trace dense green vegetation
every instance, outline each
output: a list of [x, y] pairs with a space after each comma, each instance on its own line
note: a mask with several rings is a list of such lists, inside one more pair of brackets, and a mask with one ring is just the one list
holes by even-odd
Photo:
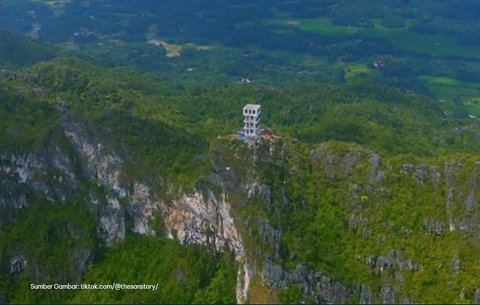
[[[53, 204], [45, 201], [39, 196], [26, 193], [28, 200], [33, 203], [28, 210], [13, 211], [3, 216], [5, 220], [13, 215], [14, 223], [2, 222], [0, 226], [0, 235], [1, 239], [0, 250], [1, 255], [7, 257], [18, 253], [29, 258], [28, 264], [42, 268], [28, 273], [22, 273], [16, 277], [12, 277], [2, 272], [0, 276], [0, 289], [10, 303], [30, 303], [57, 302], [64, 302], [68, 295], [57, 291], [33, 291], [29, 289], [31, 282], [35, 283], [40, 273], [45, 276], [44, 281], [51, 282], [63, 282], [78, 281], [79, 271], [74, 267], [82, 258], [82, 252], [86, 251], [87, 257], [95, 244], [95, 232], [93, 222], [83, 203], [78, 201], [71, 201]], [[2, 260], [5, 265], [9, 262]]]
[[[125, 181], [151, 180], [156, 192], [167, 198], [175, 192], [189, 192], [201, 176], [210, 173], [216, 157], [232, 169], [241, 183], [253, 178], [271, 188], [270, 204], [258, 196], [247, 197], [237, 188], [226, 189], [247, 248], [247, 256], [260, 264], [267, 257], [291, 272], [300, 262], [312, 270], [320, 270], [350, 288], [361, 282], [376, 291], [383, 284], [394, 284], [415, 302], [462, 302], [473, 300], [479, 274], [476, 209], [466, 205], [468, 193], [478, 199], [476, 171], [480, 150], [479, 119], [467, 115], [480, 116], [478, 3], [471, 1], [378, 1], [315, 0], [283, 1], [177, 1], [21, 1], [0, 2], [0, 25], [16, 32], [0, 29], [0, 148], [4, 152], [40, 152], [53, 143], [71, 153], [61, 127], [64, 122], [77, 121], [87, 134], [124, 158]], [[28, 209], [4, 209], [0, 219], [0, 294], [8, 303], [95, 303], [234, 303], [237, 266], [230, 252], [217, 253], [200, 246], [183, 245], [164, 237], [164, 231], [150, 237], [127, 233], [125, 240], [108, 249], [98, 239], [93, 218], [82, 198], [87, 198], [90, 192], [108, 192], [93, 181], [79, 181], [78, 195], [63, 202], [51, 202], [21, 184], [7, 185], [8, 191], [24, 192], [30, 204]], [[259, 144], [255, 161], [247, 145], [228, 137], [242, 126], [240, 111], [245, 102], [263, 104], [262, 124], [282, 139], [282, 154], [269, 156], [269, 142]], [[25, 288], [40, 277], [46, 282], [121, 283], [159, 284], [158, 291], [32, 291]], [[456, 201], [450, 210], [445, 209], [449, 188], [433, 180], [433, 169], [446, 176], [442, 171], [449, 158], [461, 161], [454, 185]], [[254, 222], [263, 218], [282, 233], [278, 250], [265, 242]], [[10, 256], [19, 253], [29, 258], [28, 264], [44, 268], [7, 277]], [[291, 282], [287, 289], [269, 292], [281, 302], [313, 301]], [[403, 265], [381, 267], [365, 261], [389, 255], [399, 259]], [[448, 229], [446, 219], [454, 217], [471, 226], [470, 231]], [[376, 174], [382, 172], [382, 179], [371, 178], [372, 154], [377, 153], [380, 159]], [[420, 164], [428, 164], [429, 178], [417, 179], [414, 172]], [[83, 251], [89, 263], [87, 270], [75, 270]], [[252, 291], [262, 291], [258, 273], [252, 280]], [[432, 222], [444, 220], [441, 234], [430, 228]], [[452, 273], [453, 258], [462, 260], [462, 268]], [[254, 171], [244, 167], [245, 160], [255, 165]], [[413, 171], [403, 170], [405, 164], [412, 164]], [[56, 173], [45, 173], [53, 182]]]
[[[113, 249], [96, 248], [94, 226], [84, 204], [79, 202], [66, 202], [60, 205], [42, 202], [37, 200], [36, 204], [18, 214], [14, 224], [1, 224], [0, 229], [1, 244], [0, 253], [6, 256], [20, 252], [29, 259], [28, 264], [42, 266], [42, 270], [35, 270], [28, 274], [22, 273], [17, 278], [0, 274], [0, 289], [10, 303], [135, 303], [140, 301], [146, 303], [235, 303], [234, 291], [236, 276], [235, 266], [227, 253], [223, 255], [213, 255], [204, 248], [199, 246], [184, 247], [172, 240], [131, 235], [119, 245]], [[86, 253], [88, 259], [95, 258], [86, 273], [82, 278], [82, 283], [95, 284], [158, 284], [158, 290], [77, 290], [30, 290], [30, 284], [53, 283], [78, 283], [81, 270], [71, 269], [81, 262], [82, 256]], [[37, 279], [39, 273], [43, 274], [41, 282]], [[43, 221], [37, 221], [40, 214]]]
[[228, 254], [213, 256], [200, 246], [192, 246], [182, 247], [175, 241], [164, 239], [154, 239], [146, 237], [132, 235], [127, 237], [116, 249], [107, 251], [97, 258], [98, 262], [94, 262], [89, 268], [83, 280], [87, 283], [127, 283], [158, 284], [158, 290], [153, 291], [145, 290], [118, 291], [106, 290], [84, 290], [74, 295], [70, 302], [74, 303], [134, 303], [138, 302], [147, 303], [216, 303], [220, 304], [235, 303], [235, 294], [236, 268]]
[[28, 65], [38, 61], [53, 58], [59, 50], [56, 47], [43, 43], [38, 42], [38, 41], [10, 31], [5, 30], [0, 28], [0, 68], [7, 66], [17, 66]]
[[[479, 157], [470, 155], [417, 158], [411, 154], [392, 157], [381, 157], [378, 170], [382, 178], [376, 181], [372, 177], [372, 152], [358, 146], [335, 141], [327, 141], [312, 155], [306, 145], [299, 142], [289, 143], [287, 150], [256, 161], [257, 172], [272, 191], [271, 201], [267, 204], [262, 196], [252, 199], [238, 209], [242, 219], [249, 219], [244, 228], [247, 242], [257, 252], [250, 254], [258, 260], [262, 258], [262, 253], [289, 271], [293, 271], [298, 263], [304, 262], [314, 270], [322, 270], [349, 287], [364, 283], [373, 288], [391, 284], [402, 289], [404, 297], [427, 303], [445, 302], [450, 303], [470, 303], [477, 287], [476, 272], [480, 267], [476, 259], [479, 248], [476, 242], [476, 234], [441, 226], [440, 231], [433, 225], [436, 221], [455, 218], [476, 227], [473, 210], [464, 207], [462, 202], [472, 190], [466, 181], [476, 180], [475, 164]], [[457, 198], [451, 209], [445, 207], [447, 186], [439, 183], [430, 171], [441, 170], [448, 158], [457, 158], [462, 164], [455, 187]], [[281, 229], [282, 237], [279, 250], [275, 250], [273, 241], [266, 242], [263, 233], [251, 224], [260, 219], [268, 219], [274, 228]], [[290, 285], [288, 289], [279, 291], [278, 301], [288, 303], [311, 302], [308, 295], [304, 295], [297, 285]], [[228, 141], [217, 143], [215, 150], [238, 152], [235, 144]], [[424, 166], [426, 176], [417, 179], [418, 165]], [[466, 264], [455, 271], [454, 260], [459, 258]], [[237, 166], [241, 167], [233, 157], [225, 161], [237, 170]], [[400, 169], [406, 164], [412, 164], [412, 169], [405, 171]], [[464, 291], [464, 299], [460, 298], [459, 291]], [[358, 304], [359, 299], [347, 300]], [[389, 263], [379, 264], [383, 258]], [[279, 253], [273, 258], [269, 253]], [[249, 159], [248, 151], [243, 157]]]
[[[181, 1], [124, 1], [120, 3], [113, 1], [33, 1], [23, 0], [19, 2], [4, 1], [0, 8], [2, 26], [43, 39], [65, 44], [74, 54], [92, 59], [103, 65], [133, 65], [142, 70], [154, 73], [157, 77], [184, 84], [195, 82], [215, 82], [230, 83], [244, 77], [263, 83], [286, 83], [294, 81], [349, 81], [358, 63], [367, 64], [372, 73], [362, 74], [355, 78], [367, 76], [371, 79], [392, 86], [427, 94], [441, 99], [456, 100], [469, 104], [480, 95], [478, 84], [480, 67], [477, 62], [479, 25], [474, 13], [478, 6], [474, 1], [463, 1], [460, 6], [455, 0], [441, 1], [362, 1], [354, 3], [345, 0], [331, 1], [300, 0], [295, 2], [265, 0], [252, 2], [218, 1], [208, 3]], [[444, 90], [425, 77], [447, 77], [458, 83], [457, 90]], [[166, 57], [170, 45], [180, 48], [179, 57]], [[162, 41], [163, 47], [146, 42]]]
[[[462, 105], [444, 105], [430, 98], [366, 81], [341, 85], [333, 84], [297, 83], [286, 86], [233, 84], [228, 86], [194, 86], [175, 88], [127, 68], [100, 68], [87, 62], [71, 58], [59, 58], [51, 61], [39, 63], [16, 73], [35, 76], [35, 80], [2, 78], [2, 144], [7, 148], [36, 149], [34, 143], [40, 143], [63, 118], [85, 121], [88, 132], [103, 139], [107, 146], [128, 154], [131, 166], [127, 171], [132, 180], [156, 172], [182, 188], [189, 188], [198, 176], [209, 171], [207, 164], [211, 155], [207, 143], [219, 135], [227, 136], [241, 126], [238, 114], [244, 102], [261, 102], [264, 108], [264, 124], [288, 141], [289, 155], [274, 165], [260, 161], [257, 173], [273, 190], [286, 185], [285, 194], [292, 204], [280, 205], [281, 198], [274, 199], [275, 204], [268, 209], [260, 200], [240, 206], [237, 212], [242, 218], [251, 215], [263, 216], [271, 220], [273, 225], [282, 227], [284, 234], [280, 259], [287, 270], [299, 262], [306, 262], [309, 268], [326, 271], [348, 286], [360, 281], [373, 287], [389, 277], [378, 277], [378, 272], [351, 258], [384, 255], [393, 247], [423, 266], [429, 266], [429, 260], [442, 261], [458, 254], [470, 263], [477, 250], [462, 234], [453, 232], [440, 237], [418, 232], [423, 215], [436, 218], [444, 202], [437, 189], [428, 185], [422, 186], [413, 194], [406, 190], [419, 187], [408, 177], [398, 174], [397, 170], [405, 160], [421, 157], [433, 164], [441, 165], [444, 159], [441, 155], [462, 152], [478, 155], [478, 121], [456, 114], [464, 109]], [[96, 248], [93, 231], [80, 243], [71, 243], [68, 231], [56, 233], [60, 220], [85, 212], [78, 203], [51, 209], [44, 221], [45, 229], [37, 228], [41, 244], [25, 248], [40, 260], [48, 252], [54, 261], [74, 247], [84, 246], [94, 252], [94, 261], [81, 281], [106, 282], [149, 280], [160, 282], [159, 292], [140, 291], [119, 293], [83, 291], [79, 293], [18, 293], [33, 279], [27, 275], [5, 281], [4, 288], [12, 293], [7, 298], [20, 302], [52, 301], [90, 302], [95, 298], [110, 302], [132, 302], [139, 298], [151, 302], [194, 302], [232, 301], [235, 278], [234, 264], [228, 256], [216, 257], [197, 247], [185, 249], [174, 242], [162, 239], [132, 236], [113, 249]], [[366, 158], [356, 167], [350, 181], [326, 179], [315, 159], [311, 170], [307, 164], [309, 151], [320, 143], [333, 140], [356, 143], [381, 153], [390, 169], [386, 171], [388, 195], [379, 190], [361, 192], [362, 201], [352, 205], [351, 193], [342, 191], [354, 184], [365, 185]], [[431, 276], [436, 273], [415, 271], [401, 273], [405, 281], [402, 287], [416, 300], [435, 301], [439, 295], [446, 300], [457, 301], [454, 290], [444, 290], [441, 284], [449, 275]], [[22, 211], [17, 224], [2, 232], [4, 240], [10, 240], [36, 223]], [[454, 279], [456, 284], [467, 288], [471, 297], [474, 281], [471, 272]], [[281, 301], [303, 300], [294, 284], [291, 289], [278, 294]], [[339, 154], [362, 148], [331, 141], [332, 150]], [[365, 223], [354, 229], [344, 225], [352, 214], [363, 217]], [[67, 265], [51, 269], [52, 280], [65, 279], [62, 275]], [[448, 250], [431, 255], [422, 249], [435, 247], [438, 241]], [[229, 157], [229, 148], [222, 144], [214, 150]], [[85, 232], [91, 232], [89, 217], [85, 215], [85, 223], [80, 225]], [[397, 234], [403, 227], [415, 233], [404, 238]], [[368, 227], [372, 236], [366, 240], [362, 238], [362, 226]], [[438, 206], [426, 204], [436, 197]], [[8, 251], [13, 243], [7, 242], [3, 251]], [[59, 102], [66, 105], [66, 110], [59, 110]], [[143, 255], [158, 253], [150, 260]], [[461, 247], [456, 247], [459, 239], [464, 240]], [[127, 268], [117, 269], [118, 262]], [[422, 293], [417, 293], [417, 287], [423, 287]], [[258, 236], [253, 234], [252, 245]]]

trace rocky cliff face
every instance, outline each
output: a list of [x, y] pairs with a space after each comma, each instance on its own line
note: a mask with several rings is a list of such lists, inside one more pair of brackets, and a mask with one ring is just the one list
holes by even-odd
[[10, 208], [19, 209], [27, 207], [28, 203], [26, 197], [29, 191], [36, 191], [44, 194], [47, 199], [51, 201], [58, 200], [63, 200], [72, 193], [79, 183], [71, 160], [62, 153], [61, 149], [57, 147], [52, 148], [38, 153], [34, 153], [18, 151], [7, 152], [0, 155], [0, 178], [3, 186], [0, 196], [0, 205], [4, 208]]
[[[308, 165], [299, 163], [293, 151], [279, 140], [274, 138], [273, 142], [261, 144], [257, 149], [257, 166], [280, 167], [279, 173], [283, 180], [280, 184], [272, 182], [273, 176], [260, 177], [254, 173], [250, 182], [243, 181], [244, 193], [243, 200], [259, 208], [258, 213], [249, 213], [242, 226], [244, 235], [248, 238], [256, 236], [254, 249], [246, 247], [245, 251], [250, 260], [251, 277], [259, 276], [261, 284], [273, 291], [281, 292], [292, 286], [297, 287], [304, 297], [295, 301], [310, 300], [315, 302], [342, 303], [353, 300], [362, 303], [380, 302], [384, 303], [413, 302], [422, 296], [412, 294], [407, 287], [415, 274], [423, 274], [431, 258], [425, 257], [420, 253], [411, 253], [411, 245], [405, 248], [403, 240], [408, 240], [414, 233], [440, 237], [448, 240], [453, 237], [447, 234], [460, 231], [462, 238], [478, 238], [478, 215], [476, 206], [478, 196], [478, 159], [468, 158], [461, 160], [447, 158], [443, 161], [430, 162], [420, 161], [416, 164], [408, 163], [400, 159], [383, 159], [377, 154], [354, 145], [340, 145], [333, 143], [326, 143], [311, 151]], [[343, 226], [346, 234], [355, 234], [364, 244], [376, 244], [380, 250], [367, 249], [352, 255], [351, 259], [366, 267], [379, 284], [373, 287], [361, 281], [343, 283], [324, 270], [308, 267], [308, 261], [299, 260], [293, 251], [289, 260], [297, 263], [286, 267], [285, 254], [284, 231], [290, 229], [283, 223], [287, 217], [279, 216], [293, 206], [303, 210], [306, 205], [304, 197], [293, 194], [286, 184], [291, 179], [281, 171], [287, 167], [290, 175], [294, 176], [299, 172], [307, 171], [310, 165], [312, 173], [308, 179], [318, 179], [318, 188], [322, 189], [327, 183], [330, 189], [338, 188], [338, 201], [346, 213]], [[398, 204], [399, 198], [408, 197], [414, 206], [404, 208], [415, 211], [417, 202], [425, 202], [416, 194], [417, 189], [431, 198], [431, 208], [427, 205], [419, 208], [421, 212], [411, 212], [418, 220], [412, 221], [412, 216], [406, 216], [399, 222], [395, 213], [390, 212], [384, 216], [377, 211]], [[457, 253], [457, 246], [451, 250], [443, 249], [445, 254], [452, 250], [447, 266], [437, 262], [436, 268], [447, 268], [446, 273], [453, 279], [462, 270], [464, 262]], [[461, 288], [456, 292], [460, 300], [475, 300], [477, 291]], [[397, 235], [401, 243], [387, 246], [387, 241]], [[235, 163], [234, 157], [223, 166]], [[265, 210], [269, 217], [262, 216]], [[433, 213], [437, 206], [441, 209]], [[258, 206], [253, 202], [262, 202]]]
[[237, 231], [232, 217], [230, 213], [230, 204], [222, 199], [218, 200], [211, 190], [205, 190], [203, 194], [196, 188], [193, 194], [189, 194], [173, 199], [171, 202], [162, 204], [162, 212], [165, 218], [165, 226], [169, 235], [177, 239], [183, 243], [192, 243], [210, 245], [214, 250], [221, 251], [226, 248], [232, 250], [236, 256], [242, 256], [244, 251], [241, 239]]
[[[3, 187], [0, 196], [1, 222], [16, 221], [8, 215], [10, 210], [28, 208], [29, 202], [28, 193], [35, 192], [53, 202], [66, 199], [73, 196], [80, 187], [81, 182], [88, 182], [91, 186], [83, 200], [95, 219], [98, 237], [106, 246], [111, 246], [124, 237], [128, 228], [126, 222], [131, 221], [131, 232], [147, 235], [158, 234], [154, 229], [159, 223], [169, 238], [174, 238], [185, 244], [189, 243], [205, 245], [214, 251], [232, 251], [239, 262], [244, 263], [244, 244], [236, 228], [225, 193], [219, 196], [214, 194], [212, 190], [196, 185], [192, 192], [175, 194], [169, 199], [161, 198], [155, 191], [156, 184], [142, 181], [125, 182], [123, 168], [124, 160], [119, 153], [105, 148], [104, 144], [101, 140], [88, 136], [85, 123], [66, 120], [62, 124], [65, 136], [73, 150], [68, 152], [57, 147], [36, 153], [19, 152], [3, 153], [0, 157], [0, 177]], [[248, 272], [239, 272], [239, 281], [237, 291], [238, 301], [243, 302], [248, 294]], [[20, 272], [27, 264], [28, 259], [20, 254], [10, 259], [10, 273]], [[83, 259], [79, 270], [84, 270], [88, 259]]]
[[[341, 148], [328, 144], [322, 144], [310, 154], [311, 160], [318, 168], [327, 181], [342, 181], [341, 185], [348, 186], [349, 192], [345, 198], [346, 210], [351, 213], [346, 223], [349, 230], [358, 232], [364, 241], [371, 239], [373, 228], [379, 220], [371, 218], [372, 206], [381, 209], [398, 203], [402, 196], [408, 196], [413, 205], [405, 207], [404, 214], [409, 215], [411, 211], [418, 209], [415, 202], [423, 202], [417, 197], [430, 196], [430, 206], [422, 206], [423, 212], [419, 214], [412, 214], [420, 218], [414, 226], [421, 224], [420, 233], [447, 239], [449, 235], [459, 229], [461, 237], [478, 238], [478, 217], [476, 203], [478, 196], [478, 173], [479, 163], [478, 158], [464, 158], [463, 160], [447, 159], [433, 164], [421, 161], [416, 164], [406, 163], [399, 160], [383, 160], [377, 155], [357, 147]], [[367, 291], [366, 287], [357, 286], [354, 295], [360, 293], [360, 302], [378, 300], [384, 303], [415, 302], [415, 298], [401, 288], [406, 280], [413, 274], [422, 272], [428, 262], [422, 261], [419, 256], [404, 253], [394, 245], [379, 255], [356, 255], [356, 259], [365, 263], [380, 280], [381, 284], [378, 290]], [[404, 225], [394, 224], [395, 216], [382, 217], [384, 232], [377, 235], [377, 243], [383, 245], [391, 234], [398, 234], [403, 239], [407, 239], [413, 234], [418, 234]], [[446, 273], [453, 277], [460, 271], [462, 262], [454, 250], [451, 255], [451, 261], [446, 268]], [[410, 185], [410, 190], [400, 194], [399, 185]], [[461, 301], [467, 299], [461, 288], [458, 292]], [[403, 223], [411, 223], [412, 219], [405, 217]], [[437, 263], [437, 268], [443, 268], [443, 264]], [[469, 296], [476, 299], [472, 291]], [[437, 211], [433, 212], [434, 207], [438, 207]], [[397, 226], [396, 230], [388, 229]], [[449, 252], [445, 247], [442, 251]], [[416, 189], [422, 190], [416, 193]]]
[[[101, 142], [92, 141], [82, 133], [82, 127], [77, 123], [64, 124], [66, 136], [74, 147], [82, 163], [85, 175], [91, 179], [95, 179], [108, 190], [105, 198], [98, 198], [91, 194], [89, 207], [97, 219], [98, 227], [97, 232], [107, 245], [112, 245], [115, 241], [124, 237], [125, 233], [125, 220], [127, 216], [131, 219], [133, 224], [132, 231], [141, 234], [153, 235], [157, 233], [152, 229], [152, 223], [161, 222], [167, 236], [174, 238], [185, 244], [202, 244], [216, 251], [228, 250], [233, 252], [240, 263], [244, 261], [244, 245], [235, 225], [225, 193], [219, 198], [209, 189], [197, 185], [191, 193], [175, 194], [171, 200], [165, 200], [156, 194], [153, 186], [141, 181], [135, 181], [130, 185], [126, 185], [123, 181], [122, 164], [124, 160], [114, 152], [106, 151]], [[239, 303], [246, 299], [249, 284], [243, 286], [240, 281], [248, 282], [242, 278], [249, 276], [247, 271], [244, 276], [239, 276], [239, 281], [237, 295]], [[126, 201], [126, 205], [121, 205], [121, 201]]]
[[221, 199], [217, 199], [211, 190], [203, 190], [195, 189], [193, 194], [185, 194], [170, 201], [161, 203], [161, 209], [164, 220], [165, 228], [169, 237], [177, 239], [182, 243], [202, 244], [216, 251], [232, 251], [240, 265], [237, 277], [236, 297], [238, 303], [244, 303], [248, 298], [250, 270], [245, 255], [244, 245], [241, 237], [237, 229], [230, 211], [231, 207], [229, 202], [225, 200], [225, 194]]
[[[291, 175], [301, 183], [301, 179], [295, 176], [297, 172], [310, 171], [318, 180], [339, 184], [345, 191], [342, 198], [348, 212], [344, 220], [346, 232], [358, 232], [360, 240], [369, 241], [375, 238], [377, 244], [385, 243], [387, 233], [374, 235], [375, 220], [369, 215], [372, 205], [379, 207], [389, 204], [396, 181], [402, 181], [411, 185], [420, 185], [435, 193], [445, 192], [443, 199], [444, 217], [424, 215], [421, 221], [422, 235], [443, 236], [448, 232], [460, 231], [473, 238], [477, 238], [479, 230], [477, 205], [480, 161], [446, 159], [443, 164], [423, 162], [384, 161], [379, 155], [356, 146], [338, 148], [326, 143], [311, 151], [306, 163], [290, 152], [287, 145], [277, 138], [259, 145], [252, 161], [241, 154], [252, 148], [234, 146], [211, 151], [212, 172], [199, 178], [190, 192], [173, 192], [167, 197], [159, 194], [159, 184], [168, 185], [168, 181], [153, 181], [149, 178], [130, 180], [125, 176], [126, 153], [107, 146], [101, 138], [90, 135], [86, 123], [64, 119], [62, 126], [66, 144], [48, 143], [36, 152], [12, 151], [0, 153], [0, 222], [5, 223], [15, 222], [14, 210], [29, 208], [29, 198], [35, 194], [53, 202], [61, 202], [79, 195], [95, 220], [97, 237], [108, 247], [125, 237], [127, 231], [148, 235], [164, 234], [184, 244], [201, 244], [214, 251], [232, 251], [239, 264], [236, 295], [239, 303], [247, 302], [251, 297], [249, 293], [255, 278], [270, 291], [283, 292], [293, 285], [305, 296], [316, 302], [339, 303], [356, 300], [362, 303], [383, 302], [415, 302], [415, 297], [403, 292], [401, 283], [425, 266], [415, 256], [392, 245], [381, 253], [360, 253], [353, 258], [373, 273], [380, 283], [376, 288], [359, 281], [347, 284], [335, 279], [334, 275], [319, 268], [312, 268], [294, 252], [290, 253], [290, 266], [286, 266], [282, 245], [287, 227], [281, 221], [283, 211], [294, 205], [302, 210], [307, 204], [303, 196], [294, 195], [286, 184]], [[20, 251], [8, 256], [8, 272], [13, 275], [36, 266], [29, 263], [28, 255]], [[91, 258], [92, 249], [80, 248], [74, 253], [76, 264], [74, 272], [80, 276]], [[244, 219], [235, 219], [235, 215], [254, 202], [260, 202], [263, 210], [274, 217], [252, 212]], [[464, 263], [459, 253], [453, 253], [449, 267], [453, 275], [462, 272]], [[274, 183], [274, 176], [263, 176], [254, 168], [277, 168], [283, 180]], [[70, 224], [66, 224], [72, 240], [80, 233]], [[408, 237], [412, 229], [402, 225], [398, 232]], [[470, 295], [463, 293], [463, 298], [479, 299], [478, 289]], [[394, 225], [385, 219], [386, 232]], [[245, 161], [252, 165], [246, 170]]]

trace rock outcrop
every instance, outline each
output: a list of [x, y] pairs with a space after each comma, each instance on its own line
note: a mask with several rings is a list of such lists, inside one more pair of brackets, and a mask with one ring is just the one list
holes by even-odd
[[[211, 190], [197, 185], [192, 193], [175, 194], [171, 199], [166, 200], [155, 193], [154, 186], [142, 181], [136, 181], [126, 185], [123, 176], [123, 158], [116, 152], [106, 150], [101, 142], [90, 138], [85, 135], [84, 126], [77, 122], [65, 122], [65, 134], [77, 153], [82, 165], [83, 172], [89, 179], [93, 179], [101, 186], [107, 189], [105, 197], [101, 198], [91, 192], [89, 206], [98, 223], [97, 232], [107, 245], [113, 245], [115, 241], [124, 237], [126, 230], [125, 222], [127, 217], [131, 219], [133, 232], [141, 234], [152, 235], [158, 233], [153, 230], [153, 222], [161, 222], [167, 236], [174, 238], [185, 244], [202, 244], [217, 252], [226, 249], [233, 252], [239, 261], [243, 260], [244, 246], [231, 215], [230, 206], [224, 192], [220, 198]], [[220, 185], [224, 181], [217, 181]], [[156, 219], [155, 215], [162, 215]]]
[[[254, 277], [260, 279], [260, 284], [272, 290], [283, 291], [294, 285], [305, 296], [316, 302], [344, 303], [353, 299], [363, 303], [381, 302], [386, 303], [414, 301], [393, 283], [403, 283], [405, 272], [414, 272], [422, 268], [422, 264], [393, 247], [382, 253], [370, 253], [356, 258], [379, 279], [379, 285], [373, 288], [361, 282], [345, 284], [323, 270], [307, 267], [307, 262], [300, 260], [295, 252], [290, 253], [290, 267], [286, 267], [281, 245], [286, 232], [279, 215], [294, 205], [301, 210], [308, 205], [302, 193], [292, 197], [287, 184], [290, 167], [314, 167], [320, 174], [320, 179], [331, 182], [343, 181], [346, 186], [345, 204], [350, 209], [344, 220], [344, 229], [357, 232], [363, 240], [369, 240], [374, 232], [367, 226], [373, 220], [361, 210], [370, 204], [382, 205], [389, 193], [387, 172], [399, 179], [436, 190], [445, 189], [445, 219], [434, 217], [422, 217], [419, 225], [425, 234], [437, 237], [456, 230], [466, 232], [471, 236], [478, 236], [478, 176], [480, 163], [466, 165], [463, 161], [446, 160], [441, 171], [441, 166], [427, 163], [402, 163], [395, 165], [384, 162], [379, 155], [356, 146], [338, 150], [327, 142], [311, 152], [306, 165], [297, 164], [284, 145], [273, 141], [267, 148], [259, 146], [257, 160], [250, 160], [253, 168], [258, 165], [276, 167], [282, 179], [273, 183], [270, 177], [261, 177], [240, 167], [244, 163], [234, 164], [240, 153], [218, 152], [211, 156], [211, 172], [199, 177], [191, 191], [173, 192], [160, 195], [159, 186], [168, 186], [168, 181], [156, 181], [148, 177], [127, 179], [125, 172], [127, 158], [122, 151], [105, 144], [100, 137], [90, 135], [86, 123], [64, 119], [62, 126], [67, 144], [50, 143], [36, 152], [14, 151], [0, 153], [0, 221], [5, 224], [15, 221], [12, 211], [28, 208], [31, 194], [40, 195], [51, 202], [64, 201], [78, 195], [79, 189], [85, 193], [83, 201], [95, 221], [97, 237], [105, 246], [113, 246], [130, 231], [145, 235], [163, 234], [184, 244], [201, 244], [215, 252], [232, 251], [239, 265], [236, 289], [236, 296], [239, 303], [247, 302]], [[235, 207], [245, 205], [256, 201], [274, 217], [252, 214], [240, 222], [234, 219]], [[8, 273], [14, 275], [31, 266], [28, 254], [19, 252], [8, 257]], [[72, 252], [75, 270], [79, 270], [78, 281], [92, 256], [92, 250], [85, 247]], [[463, 262], [458, 254], [453, 254], [449, 268], [454, 276], [462, 272]], [[253, 232], [258, 236], [253, 249], [248, 247], [242, 235], [252, 238]], [[72, 240], [81, 233], [71, 224], [65, 224]], [[412, 230], [403, 225], [398, 232], [408, 237]], [[385, 235], [377, 236], [379, 245], [384, 243]], [[480, 299], [478, 289], [473, 296], [474, 301]], [[471, 168], [468, 174], [464, 171], [466, 167]], [[383, 226], [390, 228], [387, 221]]]

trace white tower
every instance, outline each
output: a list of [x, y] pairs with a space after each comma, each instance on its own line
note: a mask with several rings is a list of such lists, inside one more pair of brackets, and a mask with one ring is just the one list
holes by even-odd
[[252, 104], [248, 104], [243, 107], [244, 125], [243, 131], [244, 129], [245, 136], [250, 137], [254, 137], [258, 136], [261, 110], [261, 105]]

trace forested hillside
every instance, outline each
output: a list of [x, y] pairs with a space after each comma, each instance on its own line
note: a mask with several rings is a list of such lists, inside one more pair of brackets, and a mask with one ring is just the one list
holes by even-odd
[[[0, 303], [478, 303], [480, 299], [479, 268], [479, 217], [480, 123], [478, 110], [476, 4], [471, 1], [358, 1], [211, 1], [21, 1], [2, 1], [0, 9], [0, 75]], [[242, 127], [242, 108], [246, 103], [262, 104], [262, 126], [273, 136], [245, 142], [236, 134]], [[31, 289], [31, 284], [158, 284], [156, 290], [61, 290]]]

